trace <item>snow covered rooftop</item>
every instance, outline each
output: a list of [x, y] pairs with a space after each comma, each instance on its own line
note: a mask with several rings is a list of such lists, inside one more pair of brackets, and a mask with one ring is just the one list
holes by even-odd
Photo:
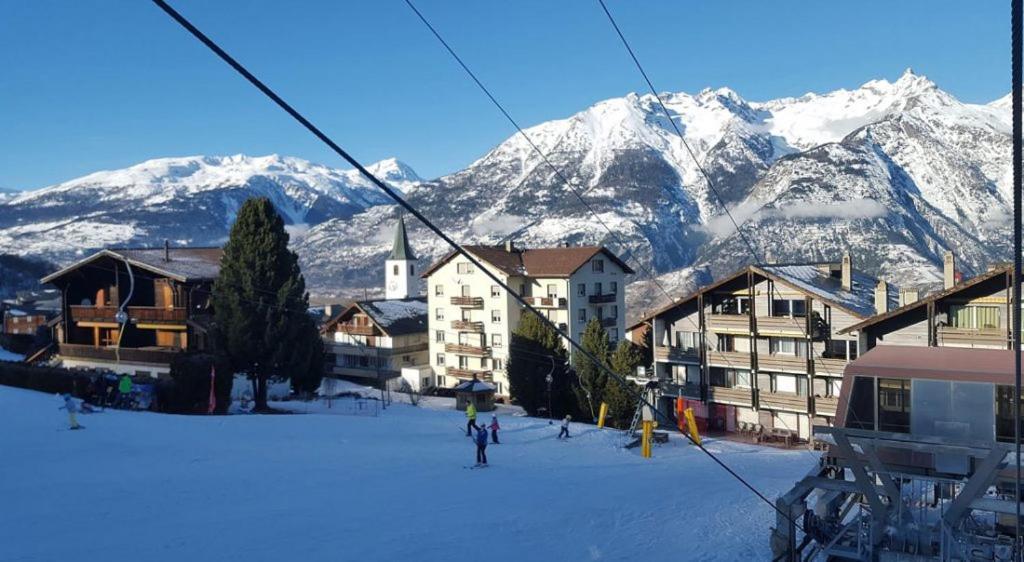
[[137, 267], [184, 282], [215, 279], [219, 275], [220, 261], [224, 251], [220, 248], [202, 247], [173, 247], [167, 248], [157, 247], [155, 248], [118, 248], [104, 249], [43, 278], [41, 283], [48, 283], [72, 271], [104, 258], [126, 261]]
[[495, 386], [486, 382], [474, 379], [462, 382], [454, 387], [455, 392], [468, 392], [473, 393], [492, 392], [495, 390]]
[[[820, 297], [863, 317], [875, 315], [874, 290], [879, 281], [875, 278], [855, 270], [851, 273], [852, 287], [848, 290], [843, 288], [840, 277], [832, 276], [822, 264], [788, 264], [784, 265], [761, 265], [759, 269], [793, 285], [794, 287]], [[888, 310], [898, 306], [898, 289], [890, 284], [888, 288]]]
[[391, 336], [395, 336], [427, 331], [427, 306], [426, 297], [416, 297], [408, 299], [392, 299], [359, 301], [354, 304], [370, 317], [372, 321], [386, 333]]

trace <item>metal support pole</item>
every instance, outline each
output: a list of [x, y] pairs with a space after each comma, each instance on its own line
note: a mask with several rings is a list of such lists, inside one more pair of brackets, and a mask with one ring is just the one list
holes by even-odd
[[1022, 263], [1022, 161], [1024, 155], [1022, 148], [1022, 76], [1024, 68], [1022, 64], [1022, 44], [1024, 44], [1024, 0], [1012, 0], [1011, 19], [1012, 34], [1011, 57], [1012, 68], [1011, 73], [1013, 152], [1014, 232], [1013, 327], [1013, 346], [1015, 370], [1014, 419], [1014, 433], [1016, 457], [1015, 495], [1016, 515], [1016, 557], [1018, 561], [1024, 560], [1024, 549], [1021, 544], [1022, 533], [1021, 514], [1021, 440], [1020, 429], [1021, 407], [1020, 401], [1021, 391], [1021, 295]]

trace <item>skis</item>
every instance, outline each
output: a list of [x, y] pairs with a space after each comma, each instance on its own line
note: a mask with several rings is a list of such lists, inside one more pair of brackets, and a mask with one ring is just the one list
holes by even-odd
[[462, 467], [465, 469], [471, 469], [469, 470], [487, 468], [490, 466], [487, 464], [482, 464], [478, 463], [478, 464], [473, 465], [469, 465]]

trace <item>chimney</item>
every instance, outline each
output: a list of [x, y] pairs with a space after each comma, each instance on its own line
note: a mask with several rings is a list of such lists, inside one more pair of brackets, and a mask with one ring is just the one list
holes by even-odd
[[899, 292], [899, 306], [902, 307], [913, 303], [919, 300], [920, 296], [918, 288], [901, 288]]
[[506, 252], [511, 253], [513, 252], [514, 248], [513, 242], [511, 238], [506, 240], [504, 245], [505, 249]]
[[169, 244], [169, 240], [165, 239], [164, 244], [164, 259], [165, 263], [170, 261], [169, 250], [170, 249]]
[[843, 289], [848, 291], [852, 289], [852, 260], [849, 253], [844, 253], [842, 257], [841, 270], [841, 284]]
[[951, 289], [956, 283], [956, 274], [955, 259], [952, 251], [946, 251], [943, 255], [943, 271], [944, 289]]
[[888, 312], [888, 283], [883, 280], [879, 280], [874, 291], [874, 301], [876, 314], [882, 314]]

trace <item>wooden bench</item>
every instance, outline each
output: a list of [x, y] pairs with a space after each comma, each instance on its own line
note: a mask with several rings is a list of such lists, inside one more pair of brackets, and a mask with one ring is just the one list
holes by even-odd
[[769, 429], [767, 435], [769, 439], [773, 440], [782, 441], [787, 447], [791, 446], [794, 440], [794, 435], [792, 431], [788, 429], [774, 427]]

